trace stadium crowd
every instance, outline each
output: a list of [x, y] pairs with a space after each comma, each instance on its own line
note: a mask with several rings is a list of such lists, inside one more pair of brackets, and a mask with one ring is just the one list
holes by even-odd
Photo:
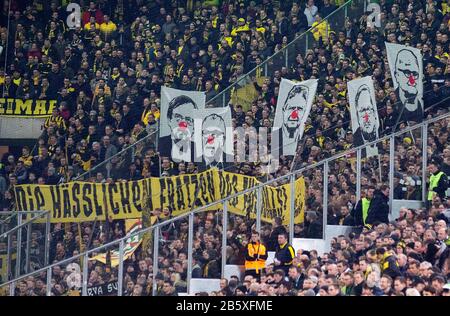
[[[158, 129], [161, 85], [182, 89], [206, 91], [208, 101], [311, 26], [315, 26], [312, 47], [305, 54], [299, 53], [288, 67], [281, 65], [267, 78], [255, 70], [253, 81], [256, 96], [247, 106], [231, 101], [234, 126], [255, 127], [272, 127], [280, 77], [298, 80], [319, 78], [319, 87], [295, 164], [300, 167], [322, 160], [353, 146], [345, 82], [360, 76], [373, 75], [381, 124], [380, 135], [389, 134], [396, 126], [398, 113], [393, 113], [393, 105], [397, 102], [386, 58], [384, 42], [408, 43], [421, 49], [424, 57], [424, 97], [426, 117], [433, 117], [448, 111], [450, 92], [450, 60], [449, 55], [450, 1], [381, 1], [381, 27], [367, 26], [367, 14], [347, 19], [343, 29], [333, 28], [333, 21], [319, 23], [345, 1], [313, 1], [263, 1], [187, 1], [182, 5], [177, 2], [154, 1], [149, 5], [140, 1], [92, 1], [83, 9], [81, 28], [69, 30], [65, 23], [65, 10], [52, 3], [35, 6], [29, 1], [12, 1], [10, 29], [2, 25], [1, 36], [2, 46], [8, 40], [10, 49], [0, 52], [0, 65], [6, 62], [7, 68], [0, 70], [0, 90], [3, 97], [17, 98], [56, 99], [59, 107], [46, 121], [35, 152], [24, 147], [20, 156], [4, 154], [0, 174], [1, 210], [11, 210], [14, 205], [12, 186], [25, 183], [56, 184], [70, 180], [139, 140], [146, 138], [145, 146], [132, 155], [130, 151], [111, 161], [111, 166], [95, 169], [85, 181], [101, 182], [197, 172], [194, 164], [176, 164], [167, 157], [158, 157], [156, 139], [147, 136]], [[270, 265], [258, 282], [250, 276], [236, 280], [222, 280], [223, 289], [212, 295], [383, 295], [448, 294], [443, 285], [448, 281], [448, 229], [445, 224], [450, 203], [449, 199], [437, 197], [427, 210], [404, 209], [401, 218], [393, 223], [384, 223], [346, 237], [337, 237], [330, 252], [319, 257], [315, 251], [298, 251], [292, 267], [282, 273]], [[159, 271], [153, 276], [152, 250], [138, 251], [127, 261], [124, 276], [125, 293], [131, 295], [151, 294], [153, 277], [157, 278], [159, 296], [186, 291], [187, 221], [169, 225], [161, 236]], [[115, 221], [96, 228], [91, 222], [78, 225], [52, 225], [51, 263], [125, 235], [124, 221]], [[409, 133], [396, 138], [394, 195], [395, 199], [420, 200], [422, 191], [421, 133]], [[330, 166], [328, 224], [355, 223], [356, 195], [356, 165], [354, 156], [348, 156]], [[193, 277], [220, 277], [222, 215], [209, 212], [195, 215], [194, 264]], [[295, 237], [318, 238], [322, 237], [323, 171], [318, 168], [303, 174], [308, 188], [306, 221], [295, 227]], [[450, 119], [431, 124], [428, 129], [428, 158], [438, 162], [439, 169], [450, 175]], [[389, 141], [379, 146], [380, 158], [368, 158], [362, 162], [362, 197], [373, 187], [379, 189], [388, 183], [389, 163]], [[227, 263], [244, 264], [246, 248], [254, 223], [233, 214], [228, 227]], [[278, 171], [265, 175], [261, 163], [236, 163], [228, 170], [271, 180], [290, 171], [293, 159], [281, 156]], [[89, 287], [117, 280], [117, 270], [91, 260]], [[54, 295], [67, 294], [74, 271], [61, 267], [53, 270], [52, 291]], [[43, 295], [46, 285], [45, 274], [17, 285], [17, 295]], [[269, 250], [275, 250], [281, 225], [263, 225], [261, 238]], [[32, 246], [37, 261], [43, 261], [43, 233], [36, 229]], [[154, 210], [155, 216], [163, 220], [170, 217], [170, 210]], [[8, 11], [4, 1], [1, 23], [6, 24]], [[403, 128], [406, 122], [398, 122], [397, 130]]]

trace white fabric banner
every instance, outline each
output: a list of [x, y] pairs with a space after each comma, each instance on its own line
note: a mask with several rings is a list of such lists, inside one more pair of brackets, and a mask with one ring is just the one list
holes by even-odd
[[318, 79], [312, 79], [301, 82], [296, 82], [282, 78], [280, 85], [273, 128], [272, 145], [272, 153], [277, 152], [283, 155], [294, 156], [298, 142], [302, 138], [305, 126], [306, 119], [308, 118], [316, 92], [318, 84]]
[[[351, 122], [353, 134], [353, 142], [356, 147], [378, 139], [378, 131], [380, 126], [376, 102], [374, 85], [371, 76], [361, 78], [349, 81], [347, 85], [348, 91], [348, 97], [350, 106]], [[368, 157], [378, 155], [378, 150], [376, 145], [365, 147], [366, 156]]]
[[201, 132], [196, 134], [195, 142], [196, 146], [196, 152], [201, 154], [200, 160], [196, 155], [196, 162], [204, 162], [205, 167], [216, 166], [220, 169], [223, 169], [223, 163], [224, 163], [231, 159], [232, 160], [227, 162], [233, 162], [233, 144], [232, 121], [232, 117], [230, 107], [221, 108], [207, 108], [201, 111], [200, 118], [195, 120], [195, 130]]
[[194, 141], [197, 133], [202, 132], [195, 130], [194, 123], [196, 119], [202, 119], [201, 113], [204, 111], [205, 107], [206, 96], [204, 92], [179, 90], [165, 87], [161, 87], [161, 106], [160, 127], [159, 150], [162, 157], [169, 157], [176, 162], [182, 161], [189, 162], [193, 162], [196, 155]]
[[401, 116], [400, 121], [408, 121], [421, 122], [424, 116], [423, 97], [423, 62], [421, 53], [419, 49], [403, 45], [389, 43], [385, 42], [389, 66], [398, 102], [394, 107], [394, 112]]

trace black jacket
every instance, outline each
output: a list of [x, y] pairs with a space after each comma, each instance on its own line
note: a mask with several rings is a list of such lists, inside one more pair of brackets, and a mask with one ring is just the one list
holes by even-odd
[[289, 267], [292, 265], [293, 258], [295, 257], [295, 251], [293, 247], [288, 243], [286, 243], [282, 248], [279, 244], [276, 248], [275, 258], [280, 261], [280, 265], [279, 266], [275, 266], [275, 269], [282, 269], [286, 274], [287, 275]]
[[267, 251], [274, 251], [277, 249], [278, 245], [278, 235], [282, 233], [286, 233], [287, 232], [284, 226], [278, 226], [271, 232], [267, 243]]
[[323, 237], [322, 230], [322, 221], [321, 221], [317, 219], [310, 223], [307, 223], [306, 227], [306, 238], [320, 239]]
[[386, 274], [390, 276], [393, 280], [394, 279], [399, 276], [402, 276], [398, 263], [394, 255], [387, 255], [382, 259], [381, 266], [382, 270], [382, 274]]
[[347, 226], [355, 226], [355, 222], [353, 217], [350, 214], [346, 216], [343, 220], [343, 221], [342, 225]]
[[381, 191], [375, 191], [374, 196], [370, 204], [366, 221], [366, 223], [373, 225], [377, 222], [385, 223], [389, 223], [388, 214], [389, 216], [389, 197], [385, 196]]
[[[447, 174], [444, 173], [439, 179], [437, 187], [436, 187], [432, 190], [437, 193], [437, 194], [441, 199], [445, 199], [446, 195], [446, 192], [448, 188], [448, 178]], [[438, 171], [436, 174], [442, 171], [440, 170], [438, 170]]]
[[351, 211], [351, 216], [353, 217], [355, 226], [362, 226], [364, 225], [362, 211], [362, 200], [359, 200], [357, 204], [355, 206]]
[[299, 276], [296, 280], [292, 279], [290, 279], [291, 283], [293, 289], [300, 290], [303, 288], [303, 284], [305, 279], [305, 275], [303, 273], [299, 275]]

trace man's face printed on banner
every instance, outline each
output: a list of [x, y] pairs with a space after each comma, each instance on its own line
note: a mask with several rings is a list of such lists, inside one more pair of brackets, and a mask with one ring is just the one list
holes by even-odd
[[203, 154], [205, 159], [210, 161], [213, 160], [218, 162], [222, 157], [225, 141], [225, 123], [222, 117], [216, 114], [211, 114], [204, 119], [202, 125], [202, 136]]
[[301, 121], [304, 116], [306, 107], [307, 109], [308, 91], [309, 89], [304, 86], [300, 85], [298, 86], [294, 86], [289, 92], [283, 107], [283, 129], [288, 133], [290, 138], [294, 138], [295, 132], [300, 128]]
[[184, 143], [191, 141], [194, 131], [194, 114], [197, 108], [194, 102], [190, 98], [182, 96], [184, 98], [176, 100], [178, 97], [171, 101], [177, 104], [173, 109], [171, 115], [168, 113], [169, 122], [169, 126], [171, 130], [171, 137], [175, 144], [180, 146]]
[[363, 85], [358, 90], [355, 102], [356, 106], [356, 110], [358, 122], [358, 124], [364, 134], [372, 134], [376, 132], [376, 110], [375, 106], [372, 102], [372, 100], [369, 88], [365, 85]]
[[403, 49], [398, 52], [395, 64], [395, 79], [397, 82], [399, 87], [405, 94], [406, 98], [412, 98], [416, 97], [418, 93], [419, 75], [420, 71], [418, 61], [415, 55], [409, 50]]

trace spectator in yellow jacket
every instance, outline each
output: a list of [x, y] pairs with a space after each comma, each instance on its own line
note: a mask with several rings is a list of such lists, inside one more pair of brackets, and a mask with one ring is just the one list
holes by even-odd
[[108, 15], [104, 15], [104, 19], [103, 23], [100, 26], [100, 30], [104, 36], [109, 36], [114, 33], [117, 29], [117, 25], [113, 22], [110, 19]]
[[313, 22], [312, 26], [313, 30], [312, 31], [314, 39], [317, 41], [321, 38], [324, 41], [328, 40], [328, 37], [330, 33], [330, 27], [327, 21], [322, 19], [322, 18], [318, 13], [315, 17], [315, 22]]
[[238, 26], [233, 28], [231, 32], [231, 36], [235, 37], [236, 36], [237, 36], [239, 32], [251, 31], [250, 30], [248, 23], [247, 25], [244, 18], [239, 18], [238, 21]]

